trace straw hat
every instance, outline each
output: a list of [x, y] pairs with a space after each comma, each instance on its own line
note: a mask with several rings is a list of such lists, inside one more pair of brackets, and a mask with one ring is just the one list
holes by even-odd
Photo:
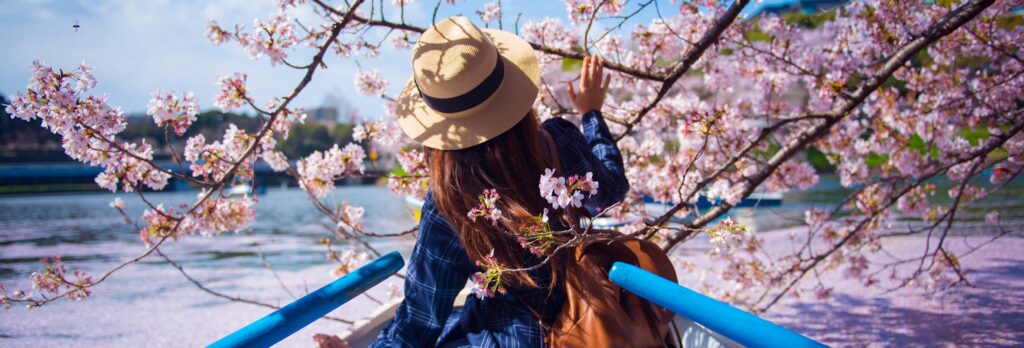
[[479, 29], [464, 17], [450, 17], [438, 22], [422, 34], [413, 51], [413, 75], [397, 99], [396, 107], [397, 121], [404, 133], [429, 148], [448, 150], [462, 149], [480, 144], [507, 131], [520, 121], [532, 107], [539, 91], [540, 75], [536, 56], [530, 44], [512, 33], [489, 29]]

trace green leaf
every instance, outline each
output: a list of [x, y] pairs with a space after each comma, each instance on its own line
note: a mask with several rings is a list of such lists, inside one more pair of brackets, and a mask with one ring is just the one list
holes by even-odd
[[769, 143], [768, 148], [765, 150], [756, 152], [755, 154], [762, 157], [763, 158], [769, 158], [774, 155], [780, 150], [780, 146], [774, 143]]
[[966, 140], [973, 146], [977, 146], [983, 141], [987, 140], [991, 137], [991, 133], [989, 132], [988, 127], [980, 126], [976, 128], [963, 128], [958, 131], [958, 135], [962, 136]]
[[566, 57], [562, 59], [562, 64], [561, 69], [566, 72], [573, 72], [578, 71], [582, 69], [582, 60], [573, 58]]
[[390, 171], [389, 175], [394, 176], [406, 176], [410, 175], [410, 174], [406, 172], [399, 162], [396, 160], [395, 162], [396, 164], [394, 168]]
[[870, 153], [865, 159], [865, 164], [870, 168], [875, 168], [879, 167], [889, 161], [889, 154], [884, 154], [880, 155], [875, 153]]
[[810, 164], [817, 169], [822, 170], [833, 170], [836, 168], [829, 161], [826, 155], [815, 147], [808, 147], [805, 153]]
[[744, 35], [747, 39], [754, 42], [761, 41], [767, 42], [773, 38], [771, 36], [763, 32], [759, 28], [755, 27], [752, 29], [747, 31]]

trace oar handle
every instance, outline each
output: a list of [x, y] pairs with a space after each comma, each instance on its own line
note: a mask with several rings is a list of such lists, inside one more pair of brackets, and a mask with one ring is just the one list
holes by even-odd
[[749, 347], [825, 347], [825, 345], [737, 308], [686, 288], [666, 279], [629, 264], [616, 261], [609, 273], [610, 281], [635, 294], [697, 323], [742, 345]]

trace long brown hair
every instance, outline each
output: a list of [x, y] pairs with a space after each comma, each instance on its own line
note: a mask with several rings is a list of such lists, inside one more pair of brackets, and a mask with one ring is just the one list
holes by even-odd
[[[523, 222], [542, 212], [547, 203], [540, 195], [538, 184], [541, 176], [546, 168], [558, 168], [542, 148], [539, 122], [535, 112], [531, 110], [520, 122], [504, 133], [479, 145], [459, 150], [446, 150], [426, 149], [433, 195], [437, 208], [457, 233], [470, 259], [477, 261], [482, 260], [493, 251], [495, 258], [510, 269], [529, 267], [526, 263], [530, 253], [520, 245], [512, 234], [521, 230]], [[496, 189], [501, 197], [496, 204], [502, 211], [502, 217], [494, 226], [490, 222], [470, 221], [465, 214], [479, 203], [478, 196], [487, 189]], [[509, 272], [502, 276], [502, 283], [514, 287], [535, 287], [540, 286], [524, 272]], [[552, 222], [564, 219], [552, 210], [548, 215]], [[558, 269], [558, 258], [552, 258], [549, 263], [553, 271]], [[558, 272], [554, 272], [550, 285], [554, 283]]]

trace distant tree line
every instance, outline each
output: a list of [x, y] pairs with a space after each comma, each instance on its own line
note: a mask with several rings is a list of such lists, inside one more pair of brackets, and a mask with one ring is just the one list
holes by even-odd
[[[258, 120], [252, 115], [237, 113], [227, 113], [212, 109], [200, 113], [196, 120], [183, 137], [177, 137], [172, 132], [168, 134], [161, 128], [156, 126], [149, 116], [142, 114], [129, 115], [127, 129], [119, 135], [123, 140], [132, 141], [144, 140], [154, 147], [156, 158], [170, 158], [165, 145], [169, 139], [177, 151], [183, 150], [185, 139], [200, 133], [208, 139], [220, 139], [231, 123], [252, 134], [259, 128]], [[4, 95], [0, 96], [0, 163], [27, 162], [47, 162], [70, 161], [64, 153], [58, 136], [42, 128], [38, 119], [30, 122], [11, 118], [5, 109], [9, 101]], [[299, 158], [317, 150], [326, 150], [334, 144], [346, 144], [352, 141], [352, 130], [354, 126], [350, 124], [328, 124], [309, 122], [304, 124], [295, 124], [291, 130], [289, 139], [278, 142], [277, 148], [289, 158]]]

